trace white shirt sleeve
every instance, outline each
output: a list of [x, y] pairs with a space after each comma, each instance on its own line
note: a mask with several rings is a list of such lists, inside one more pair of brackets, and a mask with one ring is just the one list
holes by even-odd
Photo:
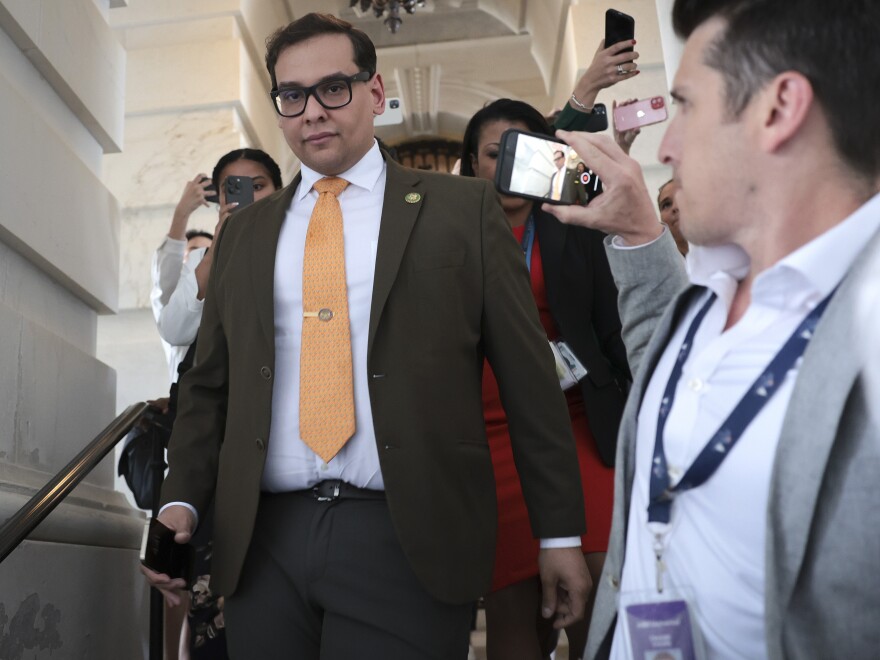
[[186, 241], [174, 239], [167, 236], [153, 255], [151, 267], [151, 276], [152, 286], [150, 299], [154, 317], [158, 323], [160, 313], [163, 307], [167, 304], [179, 281], [184, 260]]
[[558, 538], [554, 538], [540, 539], [540, 549], [550, 549], [576, 547], [581, 548], [581, 537], [560, 537]]
[[190, 253], [179, 274], [179, 280], [167, 303], [160, 311], [157, 318], [157, 324], [160, 336], [168, 343], [175, 346], [188, 346], [195, 340], [201, 319], [204, 301], [198, 299], [198, 284], [195, 273], [196, 268], [204, 257], [207, 248], [201, 248]]

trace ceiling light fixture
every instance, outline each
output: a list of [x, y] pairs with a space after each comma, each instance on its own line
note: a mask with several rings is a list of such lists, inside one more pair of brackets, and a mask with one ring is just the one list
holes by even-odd
[[354, 8], [357, 13], [358, 8], [361, 13], [365, 13], [371, 9], [377, 18], [380, 18], [387, 14], [384, 24], [392, 34], [396, 34], [399, 30], [402, 24], [402, 20], [400, 16], [401, 9], [410, 14], [414, 14], [416, 8], [425, 6], [425, 0], [350, 0], [350, 8]]

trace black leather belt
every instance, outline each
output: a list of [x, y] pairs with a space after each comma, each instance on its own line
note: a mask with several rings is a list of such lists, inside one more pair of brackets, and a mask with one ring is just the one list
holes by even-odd
[[342, 499], [381, 500], [385, 500], [385, 492], [381, 490], [376, 490], [359, 488], [341, 480], [323, 480], [308, 490], [295, 491], [299, 494], [310, 497], [318, 501], [325, 502], [330, 502]]

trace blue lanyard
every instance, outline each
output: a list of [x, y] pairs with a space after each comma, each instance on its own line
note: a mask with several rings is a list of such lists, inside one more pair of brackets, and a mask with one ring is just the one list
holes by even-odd
[[525, 258], [527, 267], [530, 273], [532, 252], [535, 239], [535, 224], [533, 216], [530, 215], [525, 225], [524, 233], [522, 238], [521, 245]]
[[745, 430], [779, 388], [788, 372], [804, 352], [824, 311], [834, 292], [823, 299], [801, 323], [705, 446], [676, 486], [671, 487], [663, 441], [664, 428], [674, 401], [677, 384], [692, 347], [696, 332], [715, 300], [714, 292], [696, 315], [687, 333], [674, 365], [659, 408], [651, 474], [648, 513], [648, 522], [669, 523], [673, 499], [679, 494], [702, 485], [712, 476], [733, 448]]

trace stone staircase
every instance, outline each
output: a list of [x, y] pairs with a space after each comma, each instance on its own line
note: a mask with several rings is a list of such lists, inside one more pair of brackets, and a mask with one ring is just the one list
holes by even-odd
[[[468, 660], [486, 660], [486, 636], [485, 613], [483, 608], [478, 609], [476, 630], [473, 631], [471, 635], [470, 651]], [[569, 660], [569, 654], [568, 641], [563, 630], [560, 636], [557, 648], [552, 660]]]

